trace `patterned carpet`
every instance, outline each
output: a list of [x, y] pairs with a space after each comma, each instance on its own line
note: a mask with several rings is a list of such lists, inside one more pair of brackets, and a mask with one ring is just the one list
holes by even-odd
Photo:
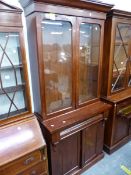
[[[92, 167], [82, 174], [83, 175], [131, 175], [131, 141], [122, 147], [117, 151], [110, 155], [109, 155], [105, 153], [105, 158], [100, 161]], [[129, 169], [126, 169], [127, 168]]]

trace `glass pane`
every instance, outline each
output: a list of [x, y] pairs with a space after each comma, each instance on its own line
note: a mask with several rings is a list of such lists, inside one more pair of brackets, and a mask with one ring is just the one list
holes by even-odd
[[80, 26], [80, 53], [79, 72], [79, 103], [86, 102], [84, 101], [90, 100], [97, 97], [98, 78], [98, 66], [99, 58], [100, 40], [100, 26], [96, 24], [94, 24], [82, 23]]
[[22, 85], [24, 84], [23, 75], [23, 69], [21, 59], [20, 47], [19, 38], [19, 33], [8, 33], [0, 32], [0, 119], [6, 118], [14, 115], [21, 112], [21, 109], [25, 111], [25, 106], [26, 102], [24, 92], [20, 90], [23, 90], [23, 86]]
[[121, 42], [119, 43], [125, 42], [123, 43], [127, 42], [128, 44], [129, 40], [130, 36], [131, 38], [130, 34], [131, 30], [131, 25], [129, 24], [124, 24], [120, 23], [117, 25], [116, 32], [116, 42]]
[[5, 47], [5, 54], [3, 55], [4, 57], [2, 61], [1, 67], [7, 66], [11, 66], [13, 63], [13, 65], [17, 65], [21, 64], [20, 46], [19, 41], [19, 34], [17, 33], [0, 33], [0, 56], [2, 56], [4, 49]]
[[20, 69], [15, 69], [17, 70], [8, 69], [10, 70], [6, 69], [8, 70], [2, 70], [1, 73], [1, 77], [3, 88], [11, 87], [14, 86], [18, 85], [22, 85], [22, 72], [20, 72]]
[[[0, 95], [0, 119], [6, 118], [9, 117], [9, 116], [11, 113], [16, 111], [16, 112], [20, 113], [20, 110], [22, 110], [22, 112], [26, 110], [25, 108], [26, 108], [25, 104], [24, 95], [23, 91], [18, 91], [20, 92], [16, 92], [14, 96], [14, 93], [8, 93], [7, 95], [3, 94], [5, 95]], [[12, 100], [13, 98], [13, 102], [12, 104]], [[9, 115], [8, 113], [9, 111]]]
[[114, 56], [113, 69], [112, 86], [111, 92], [113, 92], [117, 90], [121, 89], [125, 87], [126, 77], [126, 75], [127, 63], [129, 59], [128, 52], [129, 41], [131, 34], [131, 25], [127, 24], [118, 24], [116, 30], [115, 48]]
[[7, 109], [9, 109], [11, 101], [10, 103], [10, 101], [6, 95], [0, 95], [0, 115], [2, 117], [1, 115], [4, 114], [8, 113], [7, 112]]
[[[22, 109], [26, 108], [25, 104], [24, 95], [23, 91], [19, 91], [17, 92], [16, 93], [14, 98], [14, 102], [15, 104], [19, 110]], [[15, 111], [16, 110], [13, 104], [11, 110], [11, 111]]]
[[47, 113], [50, 113], [65, 108], [70, 107], [72, 102], [72, 58], [71, 31], [72, 27], [70, 22], [62, 21], [43, 20], [42, 24], [43, 42], [43, 51], [44, 63], [45, 83], [46, 107]]

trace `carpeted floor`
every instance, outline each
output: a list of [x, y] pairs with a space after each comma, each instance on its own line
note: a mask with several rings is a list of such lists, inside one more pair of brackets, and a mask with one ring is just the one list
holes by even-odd
[[[130, 172], [131, 168], [131, 141], [122, 147], [117, 151], [110, 155], [109, 155], [105, 153], [105, 155], [104, 159], [103, 159], [97, 163], [81, 175], [131, 175], [131, 170]], [[129, 173], [128, 174], [124, 172], [121, 168], [121, 165], [123, 165], [129, 169]]]

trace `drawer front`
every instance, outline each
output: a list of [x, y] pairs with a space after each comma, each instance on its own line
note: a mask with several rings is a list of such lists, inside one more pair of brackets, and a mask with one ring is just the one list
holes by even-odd
[[32, 165], [36, 164], [36, 163], [41, 161], [41, 153], [40, 151], [36, 151], [23, 157], [19, 159], [14, 161], [8, 165], [4, 167], [4, 168], [1, 172], [0, 170], [0, 175], [5, 175], [9, 174], [10, 175], [14, 175], [22, 171], [26, 170], [26, 169], [31, 167]]
[[47, 166], [46, 161], [41, 161], [41, 162], [32, 167], [27, 170], [22, 172], [23, 173], [16, 174], [19, 175], [41, 175], [45, 174], [46, 175], [47, 170]]
[[123, 117], [125, 119], [130, 119], [131, 117], [131, 99], [126, 99], [128, 100], [125, 100], [117, 104], [117, 114], [119, 117]]
[[117, 112], [123, 108], [131, 104], [131, 99], [127, 99], [117, 104]]

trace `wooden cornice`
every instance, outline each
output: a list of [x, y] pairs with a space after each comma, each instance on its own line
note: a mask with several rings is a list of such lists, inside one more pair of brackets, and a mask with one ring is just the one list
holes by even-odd
[[31, 4], [34, 3], [43, 3], [54, 4], [59, 5], [72, 7], [84, 9], [92, 10], [96, 11], [105, 12], [107, 13], [113, 6], [112, 4], [108, 4], [100, 2], [101, 1], [87, 0], [23, 0], [25, 1], [21, 0], [20, 1], [20, 2], [23, 7], [24, 8], [25, 8]]

